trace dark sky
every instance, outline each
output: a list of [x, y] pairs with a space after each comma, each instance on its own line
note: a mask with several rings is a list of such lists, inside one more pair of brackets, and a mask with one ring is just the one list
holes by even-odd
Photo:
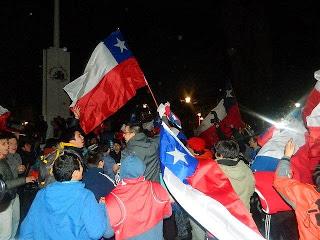
[[[198, 102], [195, 111], [211, 108], [215, 105], [219, 88], [228, 80], [232, 82], [238, 101], [242, 106], [270, 115], [287, 111], [290, 104], [306, 94], [314, 84], [313, 71], [320, 69], [320, 17], [317, 11], [316, 1], [307, 0], [303, 1], [289, 0], [270, 1], [242, 0], [194, 1], [128, 1], [86, 0], [61, 0], [61, 47], [67, 47], [71, 54], [71, 80], [81, 75], [94, 47], [106, 36], [119, 27], [142, 68], [156, 96], [159, 101], [168, 100], [181, 110], [179, 101], [186, 93], [191, 94]], [[35, 110], [40, 111], [41, 102], [42, 64], [42, 49], [52, 46], [53, 20], [53, 0], [3, 0], [0, 4], [0, 20], [2, 36], [0, 43], [1, 59], [0, 76], [1, 82], [0, 105], [12, 109], [22, 109], [26, 106], [33, 106]]]

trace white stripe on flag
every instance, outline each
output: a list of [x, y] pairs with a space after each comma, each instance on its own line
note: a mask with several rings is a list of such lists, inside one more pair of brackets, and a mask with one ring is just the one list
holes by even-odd
[[212, 126], [211, 119], [213, 119], [214, 115], [211, 112], [214, 111], [216, 112], [219, 119], [219, 120], [223, 120], [226, 116], [227, 115], [226, 110], [223, 104], [224, 104], [224, 100], [222, 99], [215, 108], [212, 109], [208, 115], [207, 115], [201, 123], [197, 130], [196, 129], [197, 134], [195, 135], [198, 135], [206, 130]]
[[306, 117], [307, 125], [309, 127], [319, 127], [320, 125], [320, 104], [318, 104], [312, 111], [310, 115]]
[[4, 108], [5, 107], [0, 106], [0, 115], [5, 114], [3, 113], [9, 112], [8, 109]]
[[167, 168], [165, 168], [163, 178], [169, 191], [172, 195], [186, 211], [206, 229], [213, 234], [220, 240], [260, 240], [264, 239], [263, 237], [244, 224], [232, 215], [222, 204], [190, 186], [183, 183]]
[[283, 129], [274, 133], [272, 137], [261, 149], [258, 153], [257, 156], [266, 156], [275, 158], [280, 159], [283, 157], [284, 152], [284, 148], [289, 139], [292, 138], [296, 146], [295, 152], [302, 146], [306, 143], [305, 142], [304, 134], [306, 131], [303, 122], [293, 118], [288, 122], [288, 125]]
[[100, 42], [95, 49], [92, 54], [84, 71], [84, 74], [77, 79], [67, 85], [63, 88], [69, 95], [73, 102], [70, 106], [74, 106], [74, 105], [78, 99], [85, 95], [98, 85], [104, 75], [114, 68], [118, 64], [116, 60], [108, 49], [103, 42]]

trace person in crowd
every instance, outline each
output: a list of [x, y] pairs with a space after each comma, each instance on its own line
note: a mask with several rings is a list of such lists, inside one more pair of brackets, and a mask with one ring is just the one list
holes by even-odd
[[114, 140], [113, 143], [114, 143], [109, 155], [114, 159], [116, 163], [120, 163], [121, 155], [121, 149], [122, 151], [121, 142], [118, 140]]
[[299, 234], [301, 240], [313, 240], [320, 239], [320, 164], [318, 164], [314, 171], [313, 176], [314, 185], [303, 183], [296, 179], [292, 179], [292, 172], [290, 166], [290, 160], [294, 152], [295, 147], [292, 138], [287, 143], [284, 150], [284, 155], [281, 160], [280, 160], [276, 171], [273, 185], [278, 192], [295, 211], [298, 226]]
[[112, 228], [115, 234], [115, 240], [126, 239], [131, 240], [135, 239], [146, 240], [163, 240], [163, 219], [171, 216], [172, 212], [171, 205], [167, 191], [160, 185], [160, 183], [147, 180], [144, 175], [146, 167], [146, 164], [137, 156], [133, 155], [129, 155], [121, 161], [120, 175], [121, 181], [116, 187], [105, 199], [106, 207]]
[[250, 149], [251, 147], [250, 158], [250, 159], [251, 164], [254, 160], [257, 154], [261, 148], [258, 143], [257, 136], [251, 136], [248, 142]]
[[21, 157], [22, 161], [22, 164], [26, 167], [25, 174], [26, 175], [28, 175], [29, 171], [36, 162], [36, 157], [33, 151], [33, 143], [32, 139], [28, 138], [29, 137], [25, 137], [20, 139], [19, 140], [19, 145], [18, 152]]
[[0, 239], [3, 240], [14, 239], [18, 228], [20, 217], [20, 204], [19, 197], [17, 194], [17, 187], [24, 185], [26, 183], [32, 182], [36, 180], [34, 177], [13, 177], [18, 175], [13, 174], [7, 161], [7, 156], [9, 153], [9, 147], [8, 138], [11, 138], [6, 133], [0, 132], [0, 174], [5, 182], [7, 187], [9, 196], [12, 199], [5, 206], [1, 206], [0, 213]]
[[42, 156], [39, 164], [39, 185], [41, 188], [46, 186], [55, 180], [52, 173], [52, 167], [55, 160], [59, 155], [66, 153], [72, 154], [80, 160], [87, 170], [87, 164], [84, 158], [82, 153], [82, 149], [84, 146], [84, 138], [78, 128], [72, 128], [64, 131], [61, 138], [59, 143], [57, 145], [55, 150], [47, 155]]
[[246, 208], [250, 211], [250, 199], [254, 192], [255, 188], [255, 182], [253, 174], [249, 167], [240, 159], [238, 158], [239, 154], [239, 146], [235, 141], [231, 140], [223, 140], [218, 142], [215, 146], [215, 154], [216, 160], [220, 167], [224, 173], [229, 179], [234, 190], [239, 196]]
[[[122, 159], [125, 159], [128, 155], [133, 154], [137, 155], [141, 159], [143, 160], [146, 165], [145, 176], [146, 180], [149, 180], [159, 182], [160, 180], [160, 171], [159, 148], [159, 137], [152, 138], [148, 138], [143, 132], [142, 126], [139, 124], [129, 123], [125, 125], [123, 133], [127, 146], [122, 152]], [[122, 161], [121, 159], [121, 165]]]
[[88, 169], [85, 173], [83, 179], [84, 184], [85, 182], [85, 187], [93, 192], [97, 200], [98, 202], [102, 196], [103, 197], [107, 195], [113, 190], [115, 185], [114, 180], [115, 179], [111, 177], [104, 173], [103, 170], [105, 164], [104, 162], [102, 153], [96, 152], [92, 152], [91, 154], [90, 152], [88, 159], [87, 158], [89, 168]]
[[8, 133], [9, 155], [8, 153], [7, 157], [7, 161], [10, 167], [14, 178], [16, 178], [24, 173], [26, 169], [25, 165], [22, 164], [22, 160], [20, 156], [17, 152], [18, 146], [18, 140], [16, 136], [12, 133]]
[[73, 154], [65, 153], [57, 158], [53, 165], [53, 174], [56, 180], [45, 188], [39, 191], [26, 217], [21, 225], [20, 234], [20, 239], [31, 239], [35, 240], [52, 239], [66, 239], [70, 240], [83, 239], [100, 239], [109, 225], [104, 206], [96, 201], [94, 194], [90, 190], [86, 189], [84, 185], [81, 181], [83, 172], [83, 167], [79, 158]]
[[[213, 155], [211, 151], [205, 148], [205, 142], [202, 138], [198, 137], [192, 137], [187, 140], [187, 147], [193, 156], [198, 160], [203, 162], [206, 161], [212, 161]], [[192, 218], [190, 218], [190, 223], [192, 227], [192, 239], [197, 240], [201, 240], [205, 239], [206, 235], [206, 232], [204, 228]]]
[[110, 146], [105, 145], [101, 145], [103, 146], [100, 146], [98, 152], [99, 150], [102, 154], [102, 158], [104, 162], [103, 170], [105, 174], [106, 174], [113, 179], [113, 182], [115, 179], [115, 175], [119, 169], [120, 168], [118, 164], [117, 165], [115, 161], [111, 155], [110, 156], [111, 151]]

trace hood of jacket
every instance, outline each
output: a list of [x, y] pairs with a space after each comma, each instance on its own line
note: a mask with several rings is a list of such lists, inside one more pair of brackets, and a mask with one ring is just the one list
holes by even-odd
[[138, 157], [134, 155], [130, 155], [121, 161], [120, 173], [120, 177], [121, 179], [136, 178], [143, 176], [144, 172], [145, 172], [146, 166], [144, 162]]

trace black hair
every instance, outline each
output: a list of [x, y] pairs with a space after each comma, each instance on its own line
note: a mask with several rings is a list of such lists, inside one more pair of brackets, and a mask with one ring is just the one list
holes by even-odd
[[9, 139], [9, 133], [7, 132], [0, 132], [0, 140], [7, 139]]
[[9, 133], [8, 131], [7, 136], [8, 141], [9, 139], [13, 139], [14, 137], [18, 142], [18, 139], [15, 134], [14, 134], [10, 132]]
[[48, 138], [45, 142], [45, 147], [48, 148], [54, 147], [56, 144], [57, 146], [58, 140], [55, 138]]
[[92, 165], [97, 166], [100, 161], [103, 161], [103, 155], [99, 152], [91, 152], [87, 158], [87, 160], [88, 164]]
[[239, 153], [239, 146], [235, 141], [231, 140], [222, 140], [224, 141], [219, 141], [215, 146], [215, 150], [216, 154], [220, 155], [224, 158], [229, 158], [234, 159], [238, 157]]
[[69, 128], [64, 131], [61, 136], [60, 139], [61, 142], [69, 143], [71, 140], [75, 140], [75, 132], [78, 131], [81, 133], [82, 133], [81, 129], [80, 129], [76, 127], [72, 128]]
[[70, 154], [65, 154], [60, 156], [55, 160], [55, 161], [53, 165], [53, 174], [57, 182], [69, 181], [72, 179], [72, 175], [75, 170], [80, 170], [81, 161], [74, 155]]

